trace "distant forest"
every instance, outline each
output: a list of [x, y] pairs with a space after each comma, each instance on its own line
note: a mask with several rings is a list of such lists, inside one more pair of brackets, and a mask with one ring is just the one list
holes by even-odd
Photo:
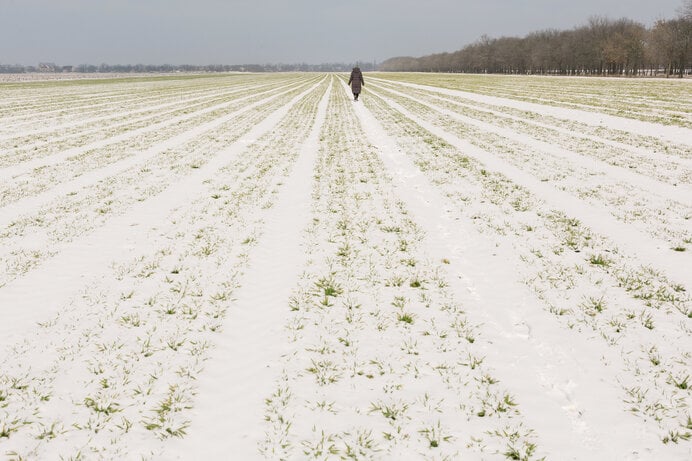
[[381, 63], [377, 70], [392, 71], [448, 72], [510, 74], [647, 76], [654, 75], [675, 75], [680, 76], [692, 74], [692, 0], [686, 0], [679, 17], [671, 20], [659, 20], [650, 28], [629, 19], [614, 20], [598, 17], [591, 18], [587, 25], [569, 30], [545, 30], [532, 33], [523, 38], [508, 37], [496, 38], [482, 37], [478, 41], [455, 52], [434, 54], [421, 57], [395, 57]]
[[[355, 64], [334, 63], [316, 64], [256, 64], [234, 65], [172, 65], [118, 64], [114, 65], [108, 64], [95, 65], [91, 64], [67, 65], [58, 65], [54, 63], [40, 63], [36, 66], [0, 64], [0, 73], [10, 73], [14, 74], [39, 72], [52, 73], [160, 73], [185, 72], [345, 72], [350, 71]], [[359, 65], [363, 71], [368, 71], [374, 70], [375, 63], [363, 63]]]

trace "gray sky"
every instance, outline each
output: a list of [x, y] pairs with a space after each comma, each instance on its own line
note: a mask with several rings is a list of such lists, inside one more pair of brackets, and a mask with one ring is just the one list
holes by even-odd
[[547, 28], [568, 29], [585, 23], [589, 17], [596, 15], [637, 20], [650, 27], [655, 20], [675, 17], [682, 0], [340, 0], [4, 0], [0, 0], [0, 63], [34, 65], [43, 60], [63, 65], [84, 63], [135, 64], [202, 64], [366, 62], [404, 55], [418, 56], [438, 52], [457, 50], [486, 34], [492, 37], [521, 36], [533, 31]]

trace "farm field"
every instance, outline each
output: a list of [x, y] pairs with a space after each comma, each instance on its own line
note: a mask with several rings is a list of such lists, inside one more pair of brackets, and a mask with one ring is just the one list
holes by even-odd
[[367, 74], [361, 100], [353, 102], [345, 75], [296, 73], [178, 76], [0, 83], [0, 460], [378, 459], [391, 460], [686, 460], [692, 458], [692, 85], [689, 80], [467, 76], [447, 74]]

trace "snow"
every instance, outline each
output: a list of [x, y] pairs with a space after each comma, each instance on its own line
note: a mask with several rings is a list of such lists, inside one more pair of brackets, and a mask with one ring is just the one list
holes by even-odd
[[[272, 378], [280, 372], [276, 365], [283, 352], [283, 343], [273, 340], [282, 335], [287, 315], [284, 303], [290, 296], [293, 283], [300, 275], [305, 257], [300, 238], [302, 229], [309, 223], [310, 178], [318, 141], [319, 130], [326, 113], [327, 92], [320, 103], [315, 124], [300, 150], [299, 157], [265, 226], [261, 246], [256, 247], [250, 256], [251, 266], [243, 276], [244, 281], [236, 296], [230, 315], [245, 326], [241, 329], [230, 329], [218, 339], [215, 349], [206, 365], [210, 371], [199, 380], [199, 400], [193, 412], [191, 426], [205, 428], [191, 433], [189, 438], [176, 441], [169, 451], [171, 458], [186, 459], [221, 459], [231, 451], [237, 458], [250, 459], [256, 455], [256, 448], [263, 434], [262, 421], [257, 416], [262, 413], [263, 400], [271, 393]], [[243, 395], [243, 399], [227, 399], [228, 394]]]
[[[644, 425], [631, 415], [623, 416], [620, 410], [608, 402], [617, 401], [617, 394], [612, 386], [616, 381], [614, 374], [600, 363], [603, 351], [578, 336], [560, 334], [551, 328], [549, 314], [537, 308], [537, 301], [523, 284], [517, 283], [513, 275], [519, 261], [512, 261], [505, 248], [494, 245], [477, 246], [466, 243], [482, 241], [482, 237], [472, 226], [454, 219], [453, 205], [432, 186], [409, 159], [398, 154], [395, 144], [367, 111], [358, 108], [361, 119], [372, 142], [379, 147], [385, 163], [396, 179], [397, 191], [420, 219], [426, 233], [434, 244], [428, 248], [435, 259], [449, 258], [457, 277], [451, 277], [457, 299], [477, 313], [477, 322], [483, 324], [492, 346], [485, 350], [500, 374], [502, 382], [507, 383], [520, 397], [524, 411], [540, 438], [539, 445], [549, 453], [560, 453], [560, 459], [615, 459], [622, 456], [621, 446], [628, 446], [634, 451], [646, 451], [646, 443], [653, 443]], [[542, 398], [535, 398], [537, 388]], [[489, 261], [482, 266], [479, 261]]]
[[[588, 94], [590, 79], [541, 79], [538, 87], [530, 77], [484, 80], [498, 95], [472, 90], [480, 77], [415, 74], [370, 75], [360, 101], [353, 102], [343, 76], [312, 74], [241, 75], [100, 84], [0, 85], [0, 455], [8, 459], [434, 459], [684, 460], [692, 457], [690, 414], [692, 247], [692, 133], [689, 117], [690, 83], [656, 81], [653, 97], [647, 80], [583, 101], [550, 101], [550, 95], [577, 86]], [[639, 94], [662, 100], [655, 110], [614, 111]]]

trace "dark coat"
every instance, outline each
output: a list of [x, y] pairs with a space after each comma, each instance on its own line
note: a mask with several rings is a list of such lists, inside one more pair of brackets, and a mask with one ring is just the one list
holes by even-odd
[[355, 67], [352, 71], [348, 83], [351, 86], [353, 94], [359, 94], [361, 91], [361, 86], [365, 85], [362, 73], [359, 67]]

